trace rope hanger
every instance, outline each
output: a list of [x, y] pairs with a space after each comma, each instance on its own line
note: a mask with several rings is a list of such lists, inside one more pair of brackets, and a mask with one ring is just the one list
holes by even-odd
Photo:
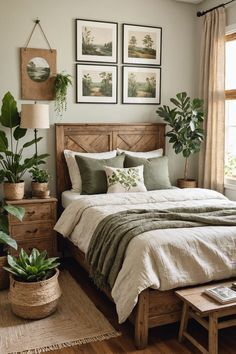
[[25, 47], [24, 50], [26, 50], [28, 46], [34, 32], [37, 26], [38, 25], [48, 46], [51, 52], [53, 52], [53, 51], [47, 38], [44, 31], [43, 31], [42, 27], [40, 23], [40, 21], [38, 18], [32, 22], [36, 22], [35, 23], [30, 35]]

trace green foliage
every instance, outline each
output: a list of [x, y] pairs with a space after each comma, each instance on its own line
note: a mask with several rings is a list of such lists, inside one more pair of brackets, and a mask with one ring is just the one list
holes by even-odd
[[[0, 168], [1, 166], [0, 175], [0, 184], [5, 180], [12, 183], [16, 183], [20, 181], [27, 170], [35, 164], [37, 159], [35, 157], [27, 158], [23, 161], [22, 160], [23, 153], [24, 149], [34, 144], [35, 140], [26, 143], [19, 149], [19, 140], [23, 138], [28, 130], [20, 128], [20, 117], [19, 113], [17, 109], [16, 102], [10, 92], [7, 92], [3, 98], [1, 111], [0, 122], [2, 126], [10, 130], [9, 141], [6, 134], [4, 130], [0, 130]], [[37, 141], [39, 141], [43, 138], [38, 138]], [[41, 159], [41, 156], [38, 157]]]
[[35, 182], [42, 183], [46, 183], [48, 182], [50, 178], [50, 173], [49, 175], [48, 171], [40, 169], [36, 166], [35, 166], [29, 171], [31, 174], [32, 180]]
[[137, 182], [141, 182], [140, 176], [138, 171], [132, 168], [124, 170], [123, 169], [119, 169], [117, 168], [115, 172], [113, 172], [111, 176], [108, 177], [108, 183], [109, 187], [115, 184], [119, 183], [128, 191], [129, 191], [131, 187], [135, 187], [137, 186]]
[[231, 177], [236, 175], [236, 156], [229, 156], [231, 155], [227, 156], [226, 160], [225, 169], [225, 174], [226, 176]]
[[[11, 248], [17, 249], [17, 244], [15, 240], [11, 238], [9, 234], [8, 233], [8, 214], [10, 214], [14, 216], [21, 221], [22, 221], [23, 218], [25, 213], [25, 209], [21, 207], [15, 207], [17, 206], [3, 204], [3, 202], [0, 202], [0, 244], [6, 246], [13, 247]], [[3, 253], [3, 247], [1, 247], [0, 252], [0, 257]]]
[[102, 78], [101, 85], [101, 89], [100, 87], [101, 92], [104, 96], [108, 96], [111, 97], [112, 95], [112, 74], [110, 73], [103, 72], [98, 75]]
[[64, 74], [64, 72], [61, 73], [56, 75], [55, 80], [55, 101], [54, 108], [57, 114], [57, 115], [62, 116], [62, 113], [67, 110], [67, 102], [66, 98], [67, 94], [67, 90], [70, 85], [72, 85], [72, 79], [71, 81], [72, 76], [68, 74]]
[[128, 97], [136, 97], [137, 95], [137, 89], [138, 87], [135, 74], [134, 73], [130, 73], [132, 74], [129, 74], [128, 79]]
[[157, 110], [157, 114], [164, 119], [165, 122], [169, 125], [170, 129], [166, 136], [169, 137], [169, 142], [172, 143], [176, 154], [182, 153], [186, 160], [184, 178], [187, 179], [187, 160], [191, 154], [198, 152], [201, 144], [204, 139], [204, 133], [202, 128], [202, 124], [204, 119], [203, 100], [196, 98], [191, 101], [190, 97], [188, 97], [186, 92], [176, 94], [176, 98], [171, 98], [170, 100], [176, 107], [172, 109], [168, 106], [165, 105]]
[[22, 248], [18, 257], [14, 257], [9, 255], [7, 256], [9, 267], [4, 267], [4, 269], [11, 273], [17, 281], [28, 282], [36, 282], [48, 279], [54, 274], [55, 268], [59, 266], [58, 257], [50, 258], [47, 257], [47, 253], [48, 252], [44, 251], [40, 253], [37, 249], [33, 249], [29, 256]]

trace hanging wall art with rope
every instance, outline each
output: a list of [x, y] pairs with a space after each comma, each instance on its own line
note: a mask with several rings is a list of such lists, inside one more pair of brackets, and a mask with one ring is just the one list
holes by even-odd
[[[54, 100], [54, 82], [57, 70], [56, 67], [56, 50], [52, 49], [46, 36], [40, 24], [40, 20], [37, 19], [34, 26], [27, 42], [24, 48], [20, 48], [21, 74], [21, 99], [38, 100]], [[47, 43], [49, 49], [45, 49], [29, 48], [28, 46], [34, 32], [37, 26], [38, 26], [42, 33]]]

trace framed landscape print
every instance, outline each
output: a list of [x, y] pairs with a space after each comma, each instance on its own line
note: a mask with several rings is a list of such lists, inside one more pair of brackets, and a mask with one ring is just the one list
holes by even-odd
[[117, 30], [118, 24], [114, 22], [96, 21], [80, 19], [76, 19], [76, 61], [117, 63], [117, 40], [118, 32]]
[[161, 68], [147, 67], [139, 67], [123, 66], [123, 88], [122, 103], [129, 104], [154, 104], [156, 105], [161, 103]]
[[131, 64], [154, 65], [159, 66], [161, 65], [162, 47], [162, 27], [141, 26], [137, 25], [123, 24], [123, 64]]
[[104, 103], [117, 104], [117, 66], [112, 66], [85, 64], [76, 64], [76, 103]]
[[56, 65], [56, 50], [41, 49], [31, 48], [21, 48], [20, 51], [21, 73], [21, 99], [38, 100], [54, 100], [55, 96], [54, 87], [54, 80], [57, 72]]

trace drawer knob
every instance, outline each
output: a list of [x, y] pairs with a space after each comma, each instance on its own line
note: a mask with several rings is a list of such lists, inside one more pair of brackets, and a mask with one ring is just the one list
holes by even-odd
[[39, 230], [37, 228], [33, 230], [27, 230], [26, 233], [34, 234], [35, 233]]
[[26, 213], [30, 216], [34, 215], [35, 213], [35, 211], [29, 211]]

